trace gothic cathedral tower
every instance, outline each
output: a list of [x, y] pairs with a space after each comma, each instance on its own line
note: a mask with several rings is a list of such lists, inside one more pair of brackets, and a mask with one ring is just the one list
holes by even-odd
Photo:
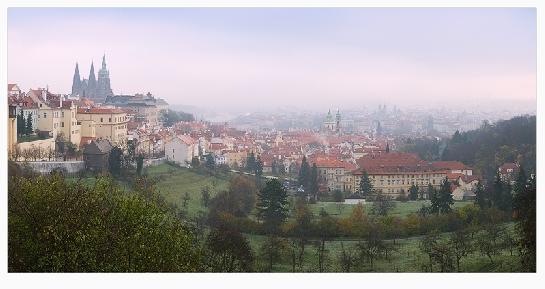
[[101, 102], [105, 100], [107, 96], [112, 96], [113, 94], [110, 84], [109, 71], [108, 72], [106, 65], [105, 56], [104, 54], [102, 61], [102, 66], [98, 73], [98, 80], [96, 90], [96, 99]]

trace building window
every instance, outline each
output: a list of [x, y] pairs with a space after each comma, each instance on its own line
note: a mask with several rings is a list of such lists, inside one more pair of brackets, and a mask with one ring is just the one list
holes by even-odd
[[62, 117], [64, 117], [64, 111], [62, 111], [61, 114]]
[[100, 118], [100, 122], [103, 122], [103, 118]]
[[64, 127], [64, 122], [61, 122], [61, 127]]
[[43, 116], [44, 114], [44, 118], [47, 118], [47, 113], [44, 112]]
[[110, 116], [109, 121], [110, 122], [112, 122], [112, 118]]

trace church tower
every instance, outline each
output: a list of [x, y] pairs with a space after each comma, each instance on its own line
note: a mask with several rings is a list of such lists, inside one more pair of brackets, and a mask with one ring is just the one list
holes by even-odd
[[81, 79], [80, 77], [78, 63], [76, 62], [75, 70], [73, 78], [72, 90], [71, 95], [74, 96], [79, 95], [81, 92]]
[[335, 130], [336, 133], [339, 134], [341, 133], [341, 115], [339, 109], [337, 109], [336, 117]]
[[107, 68], [105, 59], [105, 55], [104, 54], [102, 61], [102, 66], [98, 73], [98, 79], [96, 92], [96, 96], [97, 100], [102, 101], [104, 101], [108, 96], [112, 96], [113, 94], [110, 84], [109, 72]]
[[90, 70], [89, 77], [87, 83], [87, 88], [85, 92], [85, 97], [92, 99], [94, 99], [96, 96], [96, 90], [97, 84], [95, 75], [94, 70], [94, 63], [92, 62]]

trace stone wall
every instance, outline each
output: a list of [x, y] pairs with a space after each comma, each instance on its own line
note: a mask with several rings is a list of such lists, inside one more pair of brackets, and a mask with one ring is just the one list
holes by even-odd
[[143, 167], [156, 166], [162, 164], [166, 162], [166, 157], [161, 157], [163, 158], [151, 159], [144, 159], [143, 163]]
[[47, 174], [54, 170], [60, 170], [67, 174], [75, 174], [85, 169], [85, 163], [82, 161], [54, 161], [50, 162], [42, 161], [35, 162], [17, 162], [18, 164], [23, 166], [27, 165], [35, 171], [40, 174]]

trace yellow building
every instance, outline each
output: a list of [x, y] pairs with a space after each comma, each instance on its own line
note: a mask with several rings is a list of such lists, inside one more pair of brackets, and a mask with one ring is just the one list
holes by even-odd
[[127, 141], [127, 115], [123, 110], [115, 108], [103, 108], [98, 107], [94, 108], [79, 108], [76, 116], [77, 120], [82, 124], [82, 137], [90, 137], [103, 138], [109, 140], [114, 145], [124, 147]]

